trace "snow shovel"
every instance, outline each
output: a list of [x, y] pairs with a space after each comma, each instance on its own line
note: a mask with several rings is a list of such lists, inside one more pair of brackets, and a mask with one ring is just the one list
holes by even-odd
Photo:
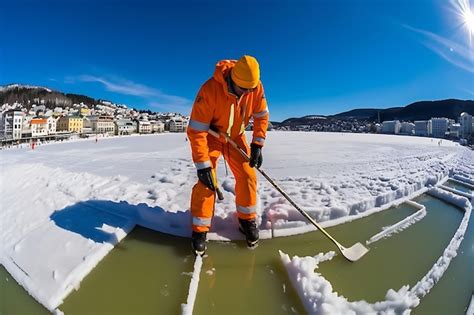
[[[305, 211], [298, 206], [290, 197], [290, 196], [283, 191], [261, 168], [256, 168], [275, 188], [307, 219], [337, 246], [343, 256], [350, 261], [354, 262], [358, 260], [368, 252], [368, 249], [359, 242], [348, 248], [346, 248], [339, 243]], [[209, 128], [209, 133], [214, 136], [218, 138], [222, 136], [249, 162], [250, 158], [245, 151], [241, 148], [225, 133], [221, 132], [217, 132]]]

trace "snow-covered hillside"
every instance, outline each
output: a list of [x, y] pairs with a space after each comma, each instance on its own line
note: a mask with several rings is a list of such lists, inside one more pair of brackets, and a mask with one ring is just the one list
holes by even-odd
[[[50, 310], [57, 308], [64, 298], [113, 247], [137, 224], [172, 234], [186, 236], [190, 235], [189, 196], [196, 179], [189, 146], [184, 134], [161, 134], [155, 135], [101, 139], [97, 142], [90, 140], [42, 145], [34, 149], [13, 149], [0, 152], [1, 181], [0, 186], [0, 262], [33, 296]], [[266, 142], [263, 167], [294, 200], [325, 226], [341, 223], [387, 208], [394, 202], [400, 202], [425, 191], [427, 187], [445, 179], [449, 175], [474, 181], [474, 152], [449, 141], [426, 138], [380, 135], [288, 132], [270, 132]], [[263, 238], [278, 236], [302, 233], [313, 229], [305, 220], [273, 187], [260, 177], [259, 188], [259, 211]], [[226, 199], [217, 202], [210, 239], [230, 239], [239, 238], [234, 210], [234, 182], [231, 174], [227, 175], [222, 159], [217, 173]]]

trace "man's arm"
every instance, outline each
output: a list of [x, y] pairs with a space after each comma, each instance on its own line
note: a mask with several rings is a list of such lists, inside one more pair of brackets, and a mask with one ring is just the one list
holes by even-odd
[[252, 142], [258, 145], [263, 146], [265, 141], [267, 129], [268, 127], [269, 113], [263, 87], [260, 83], [259, 88], [257, 95], [257, 102], [253, 109], [252, 116], [254, 121], [253, 128], [253, 137]]
[[213, 109], [209, 103], [205, 85], [203, 85], [198, 93], [193, 106], [189, 123], [187, 130], [187, 134], [190, 141], [192, 152], [192, 158], [198, 170], [212, 166], [210, 160], [207, 139], [208, 132], [213, 113]]

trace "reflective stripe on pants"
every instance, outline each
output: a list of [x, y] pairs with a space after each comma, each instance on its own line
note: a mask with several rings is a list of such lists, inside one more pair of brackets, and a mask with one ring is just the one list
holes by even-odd
[[[213, 169], [215, 168], [219, 157], [223, 154], [236, 180], [235, 186], [236, 204], [240, 206], [237, 210], [237, 214], [239, 218], [248, 220], [256, 217], [255, 207], [257, 199], [256, 192], [257, 184], [256, 173], [255, 169], [250, 167], [248, 163], [240, 154], [240, 153], [228, 144], [224, 144], [216, 139], [208, 136], [209, 155]], [[212, 219], [214, 209], [215, 193], [198, 180], [192, 189], [191, 202], [191, 213], [193, 218]], [[249, 154], [249, 147], [245, 139], [245, 134], [241, 134], [238, 138], [233, 140], [241, 147], [245, 149]], [[210, 224], [207, 226], [195, 224], [193, 219], [192, 229], [197, 232], [204, 232], [209, 230]]]

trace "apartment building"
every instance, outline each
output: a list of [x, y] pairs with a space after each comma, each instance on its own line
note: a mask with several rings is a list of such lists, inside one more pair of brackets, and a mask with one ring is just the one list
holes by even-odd
[[4, 139], [13, 140], [21, 139], [22, 131], [23, 120], [25, 116], [24, 112], [16, 110], [5, 111], [1, 116], [0, 123], [0, 138]]
[[433, 137], [440, 138], [444, 138], [446, 135], [447, 130], [448, 132], [449, 123], [449, 119], [447, 118], [432, 118], [431, 121], [431, 134]]
[[83, 129], [83, 118], [78, 116], [61, 116], [57, 122], [57, 131], [62, 131], [78, 133], [82, 133]]
[[48, 120], [45, 118], [32, 118], [30, 122], [31, 136], [34, 137], [39, 137], [48, 135]]
[[88, 117], [92, 125], [92, 131], [93, 133], [114, 135], [116, 127], [115, 128], [114, 118], [113, 116], [103, 115], [101, 116], [90, 116]]
[[188, 122], [185, 118], [179, 117], [172, 117], [169, 122], [169, 131], [172, 132], [185, 132], [188, 124]]
[[399, 134], [400, 130], [401, 124], [399, 120], [394, 120], [392, 121], [384, 121], [382, 124], [382, 133], [391, 134]]
[[468, 138], [473, 132], [473, 116], [465, 112], [462, 112], [459, 118], [460, 128], [459, 132], [461, 137], [466, 138]]
[[419, 120], [421, 121], [416, 121], [414, 122], [415, 126], [415, 135], [420, 136], [427, 136], [431, 135], [431, 121], [429, 120]]

